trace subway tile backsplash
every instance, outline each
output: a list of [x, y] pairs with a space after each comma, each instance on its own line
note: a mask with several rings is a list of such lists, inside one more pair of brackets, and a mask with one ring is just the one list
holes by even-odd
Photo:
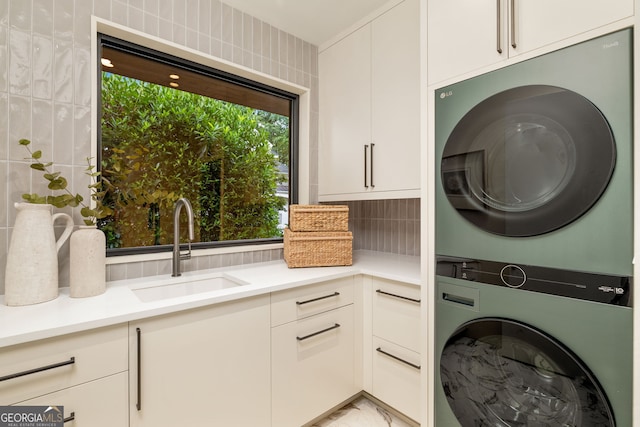
[[353, 234], [353, 250], [370, 250], [405, 255], [420, 256], [420, 199], [399, 199], [397, 200], [381, 200], [351, 201], [337, 204], [344, 204], [349, 206], [349, 229]]

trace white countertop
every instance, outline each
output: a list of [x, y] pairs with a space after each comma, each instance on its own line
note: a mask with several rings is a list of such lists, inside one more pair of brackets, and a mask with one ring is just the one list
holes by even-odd
[[[258, 295], [352, 275], [363, 274], [420, 285], [420, 266], [419, 257], [406, 256], [366, 251], [355, 251], [353, 255], [353, 266], [344, 267], [299, 268], [289, 269], [284, 261], [251, 264], [185, 273], [178, 279], [167, 276], [156, 276], [108, 283], [106, 292], [100, 296], [85, 298], [70, 298], [68, 288], [61, 288], [59, 297], [52, 301], [28, 306], [8, 307], [0, 295], [0, 348], [12, 345], [131, 321], [149, 317]], [[143, 303], [131, 290], [151, 283], [174, 282], [178, 280], [187, 282], [202, 278], [221, 275], [246, 283], [236, 287]]]

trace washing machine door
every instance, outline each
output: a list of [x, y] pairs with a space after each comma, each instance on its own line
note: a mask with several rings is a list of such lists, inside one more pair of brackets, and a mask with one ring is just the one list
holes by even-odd
[[513, 237], [540, 235], [563, 227], [587, 212], [605, 191], [613, 172], [616, 159], [615, 141], [607, 120], [593, 103], [579, 94], [562, 88], [544, 85], [528, 85], [510, 89], [487, 98], [474, 107], [457, 123], [446, 142], [441, 160], [441, 179], [444, 191], [450, 203], [462, 216], [481, 229], [495, 234]]
[[446, 343], [441, 356], [440, 370], [442, 386], [450, 407], [462, 427], [489, 426], [493, 427], [604, 426], [615, 426], [614, 418], [608, 401], [597, 381], [586, 366], [570, 351], [551, 337], [536, 329], [521, 323], [504, 319], [486, 318], [472, 321], [459, 327]]

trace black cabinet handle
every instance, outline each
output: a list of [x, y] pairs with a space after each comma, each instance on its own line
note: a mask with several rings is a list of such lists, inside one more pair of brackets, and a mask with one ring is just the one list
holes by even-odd
[[401, 358], [381, 349], [381, 347], [379, 347], [375, 350], [382, 354], [407, 365], [419, 370], [420, 370], [422, 366], [414, 364]]
[[303, 301], [296, 301], [297, 306], [298, 305], [303, 305], [314, 302], [333, 297], [339, 296], [341, 294], [337, 291], [332, 294], [307, 300]]
[[66, 423], [75, 420], [75, 412], [71, 412], [69, 416], [70, 417], [64, 418], [63, 423]]
[[501, 1], [503, 0], [497, 0], [496, 3], [497, 16], [496, 20], [497, 32], [497, 47], [496, 49], [498, 54], [502, 54], [503, 50], [502, 49], [502, 44], [501, 29], [502, 31], [501, 22]]
[[375, 187], [373, 178], [374, 176], [374, 166], [373, 168], [374, 162], [374, 148], [375, 144], [371, 142], [370, 162], [370, 185], [373, 189]]
[[336, 323], [332, 326], [324, 329], [310, 334], [302, 337], [298, 337], [297, 335], [296, 339], [299, 341], [303, 341], [310, 338], [329, 331], [339, 328], [341, 325], [337, 323]]
[[0, 377], [0, 382], [9, 380], [49, 370], [65, 366], [75, 364], [75, 357], [72, 357], [67, 361], [53, 364], [41, 367], [20, 372]]
[[516, 49], [517, 48], [516, 37], [516, 21], [515, 4], [515, 0], [511, 0], [511, 18], [510, 16], [511, 22], [511, 44], [512, 48]]
[[367, 151], [369, 146], [366, 143], [364, 146], [364, 187], [367, 188], [368, 188], [367, 179]]
[[377, 289], [376, 292], [380, 294], [396, 298], [405, 300], [419, 304], [421, 303], [421, 300], [403, 296], [391, 293]]
[[141, 397], [142, 393], [141, 386], [141, 329], [136, 327], [137, 347], [137, 398], [136, 407], [139, 412], [141, 409]]

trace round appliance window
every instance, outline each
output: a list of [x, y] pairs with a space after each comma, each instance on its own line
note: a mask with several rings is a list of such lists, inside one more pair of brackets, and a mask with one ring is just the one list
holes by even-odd
[[588, 369], [572, 352], [549, 336], [527, 325], [505, 319], [487, 318], [472, 321], [460, 327], [447, 342], [441, 355], [440, 370], [442, 385], [450, 407], [462, 427], [490, 426], [494, 427], [603, 426], [615, 426], [613, 414], [607, 399], [597, 381]]
[[441, 163], [441, 177], [444, 190], [449, 201], [460, 214], [475, 225], [489, 232], [510, 237], [531, 236], [547, 233], [567, 225], [588, 211], [604, 192], [613, 173], [616, 157], [615, 142], [606, 118], [590, 101], [575, 92], [553, 86], [531, 85], [514, 88], [497, 94], [483, 101], [470, 110], [457, 124], [450, 135], [444, 148]]

